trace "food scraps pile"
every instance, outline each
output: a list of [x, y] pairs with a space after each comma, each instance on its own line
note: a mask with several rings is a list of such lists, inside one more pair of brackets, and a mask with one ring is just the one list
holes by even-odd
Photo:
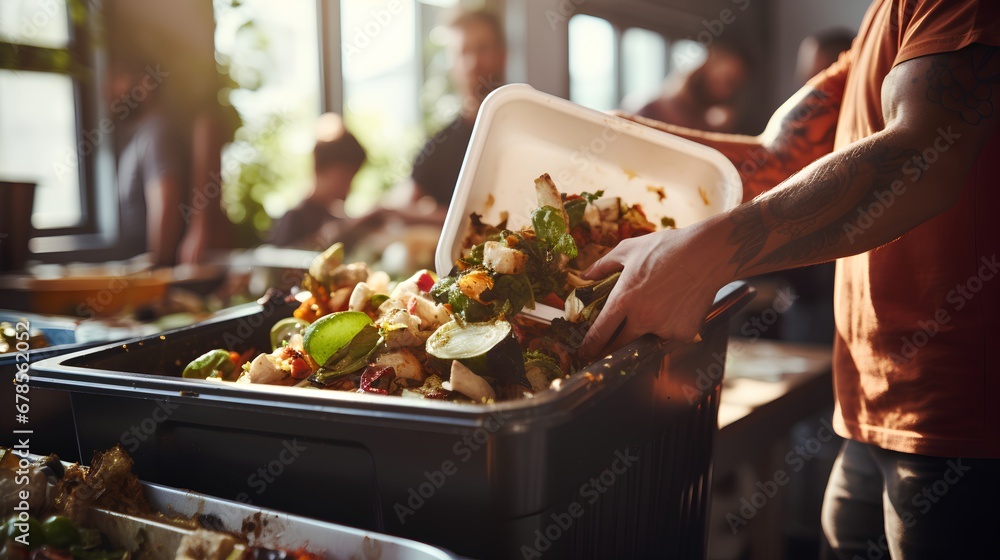
[[[425, 269], [393, 285], [385, 272], [371, 271], [365, 263], [345, 264], [342, 244], [336, 244], [317, 257], [304, 277], [295, 316], [280, 320], [271, 328], [271, 351], [257, 353], [215, 349], [195, 359], [183, 370], [183, 377], [240, 383], [269, 384], [479, 403], [487, 403], [529, 397], [583, 367], [577, 351], [587, 329], [602, 308], [617, 279], [617, 273], [599, 281], [584, 280], [580, 274], [623, 240], [656, 231], [639, 205], [629, 205], [600, 191], [567, 195], [559, 192], [547, 173], [535, 180], [537, 207], [531, 214], [531, 226], [514, 231], [507, 228], [505, 216], [498, 225], [483, 224], [479, 215], [472, 213], [470, 232], [450, 274], [442, 279]], [[545, 325], [520, 313], [525, 309], [533, 309], [537, 302], [564, 309], [564, 317]]]
[[[119, 445], [105, 452], [96, 452], [89, 467], [63, 464], [56, 455], [31, 460], [8, 448], [0, 448], [0, 511], [11, 512], [1, 527], [0, 558], [7, 560], [134, 560], [169, 557], [178, 560], [324, 560], [323, 556], [300, 549], [295, 551], [247, 545], [245, 536], [204, 529], [201, 519], [166, 514], [155, 510], [147, 500], [144, 488], [132, 471], [133, 461]], [[175, 543], [149, 530], [134, 549], [124, 548], [99, 529], [105, 511], [126, 516], [130, 523], [167, 525], [182, 531], [183, 537]], [[120, 530], [128, 530], [119, 517], [109, 528]]]

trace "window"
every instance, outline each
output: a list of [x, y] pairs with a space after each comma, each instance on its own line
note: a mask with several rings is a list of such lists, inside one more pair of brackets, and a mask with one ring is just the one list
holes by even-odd
[[685, 39], [674, 42], [670, 58], [671, 68], [675, 69], [682, 72], [695, 69], [705, 61], [707, 54], [707, 50], [705, 46], [697, 41]]
[[341, 20], [344, 108], [345, 122], [368, 150], [369, 163], [356, 178], [347, 206], [348, 212], [359, 213], [372, 207], [386, 190], [409, 177], [413, 158], [428, 135], [436, 132], [458, 115], [460, 101], [454, 93], [447, 74], [449, 63], [445, 52], [446, 32], [441, 23], [443, 14], [458, 4], [457, 0], [375, 0], [361, 1], [341, 0]]
[[365, 2], [341, 1], [341, 19], [344, 110], [345, 123], [368, 151], [369, 163], [359, 174], [352, 186], [352, 193], [347, 203], [347, 211], [357, 214], [371, 208], [386, 189], [409, 176], [411, 157], [422, 141], [423, 134], [422, 117], [418, 102], [422, 79], [422, 34], [418, 35], [421, 18], [420, 4], [412, 0], [370, 0]]
[[280, 217], [306, 195], [312, 180], [312, 151], [315, 140], [315, 127], [320, 111], [320, 66], [316, 0], [285, 0], [279, 3], [268, 0], [214, 0], [213, 5], [216, 23], [215, 40], [216, 56], [221, 72], [228, 75], [235, 87], [228, 92], [228, 101], [236, 109], [241, 121], [233, 142], [224, 148], [222, 156], [223, 196], [230, 219], [240, 227], [239, 242], [253, 243], [270, 228], [272, 218]]
[[35, 0], [4, 0], [0, 5], [0, 179], [29, 181], [37, 184], [32, 225], [46, 234], [94, 231], [94, 196], [88, 192], [86, 177], [90, 158], [96, 150], [95, 130], [88, 135], [82, 108], [86, 106], [87, 92], [83, 91], [76, 69], [81, 67], [84, 5], [79, 1]]
[[569, 50], [570, 96], [573, 101], [596, 109], [605, 110], [616, 108], [619, 100], [616, 59], [618, 50], [614, 27], [606, 20], [580, 13], [569, 20]]
[[[228, 94], [243, 123], [234, 141], [223, 153], [224, 198], [231, 220], [259, 232], [267, 231], [272, 219], [281, 216], [305, 195], [312, 177], [311, 153], [323, 86], [319, 81], [321, 43], [317, 18], [321, 0], [295, 0], [279, 3], [268, 0], [214, 0], [217, 57], [221, 70], [238, 86]], [[344, 114], [345, 123], [366, 149], [368, 161], [354, 181], [346, 210], [355, 216], [371, 208], [386, 189], [409, 176], [412, 157], [422, 144], [427, 130], [450, 120], [456, 113], [437, 114], [419, 101], [425, 91], [448, 83], [441, 66], [440, 32], [435, 32], [440, 12], [455, 4], [453, 0], [340, 0], [339, 4], [341, 76], [332, 76], [330, 86], [342, 93], [343, 105], [326, 109]]]
[[570, 100], [601, 111], [623, 107], [630, 110], [636, 110], [659, 93], [668, 71], [685, 71], [698, 67], [706, 55], [705, 49], [699, 42], [684, 39], [671, 42], [661, 33], [638, 27], [620, 27], [608, 20], [585, 14], [577, 14], [570, 19], [568, 28], [570, 89]]
[[641, 28], [629, 28], [624, 31], [621, 41], [622, 79], [622, 88], [621, 95], [624, 100], [628, 98], [646, 101], [657, 96], [662, 89], [668, 66], [667, 60], [668, 48], [666, 40], [661, 34]]

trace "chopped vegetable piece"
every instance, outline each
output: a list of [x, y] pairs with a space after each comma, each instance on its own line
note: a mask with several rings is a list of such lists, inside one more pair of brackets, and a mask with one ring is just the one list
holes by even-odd
[[364, 392], [387, 395], [389, 392], [392, 382], [396, 375], [393, 367], [370, 365], [361, 376], [361, 391]]
[[319, 282], [324, 284], [328, 281], [330, 273], [343, 263], [345, 253], [343, 243], [335, 243], [314, 259], [309, 268], [309, 275]]
[[417, 285], [419, 289], [423, 292], [429, 292], [435, 283], [435, 279], [429, 272], [425, 272], [421, 274], [417, 281]]
[[450, 390], [460, 393], [476, 402], [483, 403], [488, 403], [496, 398], [496, 392], [488, 382], [457, 360], [451, 362], [451, 372], [449, 381], [441, 385], [446, 390]]
[[458, 288], [464, 295], [479, 303], [486, 303], [481, 296], [483, 292], [492, 289], [494, 285], [493, 277], [487, 272], [482, 270], [472, 270], [467, 273], [460, 276], [458, 280]]
[[288, 317], [280, 320], [272, 326], [270, 333], [270, 340], [272, 349], [276, 349], [288, 342], [292, 335], [297, 334], [304, 334], [309, 325], [306, 321], [295, 317]]
[[203, 379], [210, 377], [218, 377], [228, 380], [235, 380], [235, 375], [238, 369], [236, 364], [233, 360], [230, 352], [222, 349], [216, 349], [205, 353], [189, 363], [183, 371], [182, 377], [186, 378]]
[[494, 322], [482, 323], [469, 323], [462, 325], [455, 321], [446, 324], [435, 331], [427, 341], [426, 346], [427, 352], [433, 356], [446, 360], [460, 360], [481, 357], [508, 338], [511, 332], [510, 322], [499, 320]]
[[570, 258], [576, 258], [578, 250], [575, 241], [569, 233], [568, 225], [563, 216], [564, 212], [550, 206], [546, 206], [535, 210], [531, 214], [531, 219], [534, 230], [538, 238], [550, 244], [553, 250], [563, 254]]
[[75, 523], [67, 517], [61, 516], [51, 516], [43, 522], [42, 526], [43, 532], [43, 537], [46, 543], [56, 548], [64, 549], [81, 542], [81, 535], [79, 530]]

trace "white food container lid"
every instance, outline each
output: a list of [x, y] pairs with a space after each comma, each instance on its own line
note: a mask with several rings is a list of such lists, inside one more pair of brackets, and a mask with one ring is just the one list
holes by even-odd
[[[560, 192], [572, 193], [604, 191], [606, 196], [619, 196], [627, 204], [640, 204], [649, 220], [660, 228], [662, 216], [674, 219], [677, 227], [684, 227], [738, 206], [742, 198], [742, 184], [736, 168], [725, 156], [712, 148], [538, 91], [525, 84], [509, 84], [492, 91], [481, 106], [436, 251], [435, 263], [438, 276], [448, 275], [461, 252], [473, 212], [481, 214], [485, 224], [498, 224], [502, 211], [509, 213], [508, 228], [514, 230], [530, 225], [530, 212], [537, 207], [534, 180], [548, 172]], [[522, 313], [545, 322], [563, 316], [563, 310], [537, 303], [534, 310], [526, 309]]]

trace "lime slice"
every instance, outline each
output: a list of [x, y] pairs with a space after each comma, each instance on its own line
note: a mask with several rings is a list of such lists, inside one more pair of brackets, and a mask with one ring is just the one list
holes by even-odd
[[367, 325], [372, 324], [372, 320], [367, 314], [357, 311], [345, 311], [335, 313], [322, 317], [313, 323], [305, 330], [303, 342], [305, 351], [320, 365], [324, 364], [328, 359], [349, 342]]
[[272, 326], [270, 333], [270, 340], [272, 349], [277, 349], [284, 343], [288, 341], [293, 334], [303, 334], [309, 326], [309, 323], [301, 319], [293, 317], [289, 317], [280, 320]]

